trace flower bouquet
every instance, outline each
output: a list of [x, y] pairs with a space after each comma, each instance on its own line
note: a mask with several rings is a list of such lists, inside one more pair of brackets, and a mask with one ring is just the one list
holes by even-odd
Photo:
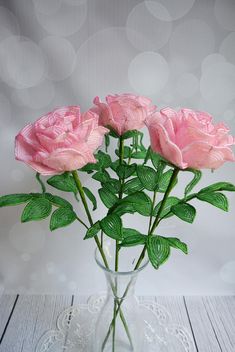
[[[138, 274], [150, 262], [156, 270], [169, 258], [172, 248], [188, 254], [187, 245], [178, 238], [163, 236], [157, 233], [158, 224], [170, 217], [175, 216], [189, 223], [193, 223], [196, 213], [195, 207], [190, 203], [192, 199], [209, 203], [228, 212], [228, 200], [222, 191], [235, 191], [235, 185], [225, 182], [218, 182], [203, 188], [198, 192], [192, 192], [203, 175], [200, 170], [204, 168], [214, 170], [223, 165], [225, 161], [235, 161], [231, 147], [235, 142], [224, 123], [213, 124], [211, 116], [207, 113], [184, 109], [177, 112], [169, 108], [158, 111], [149, 98], [130, 94], [106, 96], [106, 102], [101, 102], [97, 96], [94, 100], [94, 106], [85, 113], [81, 113], [79, 106], [70, 106], [56, 109], [21, 130], [15, 141], [15, 159], [22, 161], [34, 169], [41, 189], [38, 193], [4, 195], [0, 197], [0, 207], [25, 204], [21, 217], [21, 222], [38, 221], [50, 217], [50, 230], [53, 231], [77, 221], [84, 227], [84, 240], [93, 239], [97, 246], [95, 257], [97, 263], [106, 275], [108, 290], [107, 298], [98, 320], [94, 337], [94, 352], [109, 351], [142, 351], [143, 335], [142, 323], [134, 297], [134, 286]], [[83, 186], [80, 179], [80, 173], [86, 173], [101, 185], [98, 191], [100, 199], [107, 208], [107, 213], [98, 221], [94, 221], [92, 213], [97, 207], [96, 197], [88, 188]], [[53, 188], [74, 194], [75, 201], [81, 201], [86, 215], [76, 213], [76, 207], [67, 200], [47, 190], [42, 176], [49, 176], [46, 183]], [[144, 233], [138, 231], [138, 219], [135, 229], [125, 226], [123, 217], [126, 214], [135, 214], [149, 218], [148, 227]], [[192, 174], [192, 180], [186, 186], [181, 198], [171, 195], [183, 171]], [[143, 143], [143, 133], [139, 130], [146, 125], [150, 135], [151, 147], [145, 147]], [[117, 143], [114, 161], [108, 152], [111, 138]], [[105, 151], [96, 151], [105, 140]]]

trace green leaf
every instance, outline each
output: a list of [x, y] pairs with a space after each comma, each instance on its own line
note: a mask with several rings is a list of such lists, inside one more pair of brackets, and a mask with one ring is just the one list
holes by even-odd
[[235, 190], [235, 185], [232, 184], [227, 182], [218, 182], [202, 189], [201, 189], [199, 193], [219, 191], [230, 191], [234, 192]]
[[122, 223], [121, 219], [118, 215], [114, 214], [112, 214], [107, 216], [100, 221], [100, 224], [101, 228], [106, 235], [116, 240], [122, 240], [123, 235], [122, 234]]
[[149, 259], [151, 263], [155, 269], [158, 269], [160, 265], [161, 265], [169, 258], [170, 252], [170, 246], [167, 240], [164, 238], [160, 236], [148, 236], [147, 241], [147, 250]]
[[98, 152], [95, 156], [98, 161], [99, 168], [103, 169], [107, 168], [111, 165], [112, 161], [110, 155], [105, 153], [101, 151], [98, 151]]
[[188, 249], [186, 244], [180, 240], [181, 239], [171, 237], [167, 237], [166, 239], [171, 247], [178, 249], [179, 249], [186, 254], [188, 254]]
[[139, 245], [143, 245], [146, 243], [147, 237], [147, 236], [140, 233], [136, 230], [129, 228], [123, 228], [123, 238], [124, 238], [121, 244], [120, 245], [124, 247], [127, 247]]
[[157, 185], [157, 174], [155, 170], [148, 166], [138, 165], [137, 170], [137, 175], [145, 189], [149, 190], [150, 191], [154, 191]]
[[102, 187], [108, 191], [114, 194], [119, 193], [121, 185], [119, 180], [111, 178], [110, 178], [109, 182], [102, 183]]
[[97, 202], [95, 196], [93, 194], [88, 188], [84, 187], [83, 188], [83, 189], [86, 195], [93, 205], [93, 211], [97, 209]]
[[62, 207], [60, 208], [59, 208], [53, 212], [50, 221], [50, 230], [52, 231], [58, 228], [64, 227], [67, 226], [73, 222], [77, 219], [77, 217], [75, 213], [71, 208], [66, 207]]
[[92, 238], [97, 235], [101, 228], [100, 226], [100, 222], [98, 221], [94, 224], [88, 229], [84, 238], [84, 240], [87, 239]]
[[229, 206], [227, 198], [224, 194], [217, 192], [199, 192], [196, 197], [200, 200], [203, 201], [207, 202], [213, 205], [214, 206], [219, 208], [227, 212]]
[[89, 163], [87, 164], [83, 167], [78, 170], [80, 171], [90, 173], [91, 173], [96, 170], [97, 171], [99, 170], [99, 166], [98, 163]]
[[196, 209], [191, 205], [187, 203], [179, 203], [171, 207], [171, 211], [178, 217], [182, 220], [188, 222], [188, 223], [192, 223], [193, 222], [196, 215]]
[[143, 144], [143, 139], [144, 135], [143, 132], [137, 131], [137, 135], [138, 135], [140, 140], [139, 143], [138, 147], [141, 151], [145, 151], [146, 154], [147, 152], [147, 150]]
[[132, 153], [131, 157], [134, 159], [145, 159], [146, 155], [147, 152], [145, 151], [139, 151]]
[[34, 196], [31, 194], [11, 194], [9, 195], [5, 195], [0, 197], [0, 207], [9, 206], [13, 206], [21, 204], [26, 202], [30, 200]]
[[[173, 170], [169, 170], [162, 174], [162, 175], [160, 179], [158, 187], [159, 187], [158, 190], [160, 192], [165, 193], [170, 182], [171, 176], [172, 178]], [[173, 188], [177, 183], [177, 177], [174, 183]]]
[[100, 197], [102, 201], [107, 208], [110, 208], [119, 200], [117, 196], [111, 192], [110, 192], [106, 189], [102, 188], [98, 190], [99, 194]]
[[[131, 155], [131, 148], [128, 146], [124, 146], [124, 150], [123, 155], [124, 159], [129, 158]], [[119, 158], [119, 154], [120, 154], [118, 149], [117, 150], [116, 148], [115, 153]]]
[[[176, 197], [168, 197], [165, 203], [163, 210], [161, 211], [160, 218], [164, 218], [163, 217], [167, 218], [173, 215], [173, 213], [171, 211], [171, 207], [179, 203], [180, 199]], [[162, 201], [160, 201], [156, 206], [154, 209], [153, 214], [155, 216], [157, 216], [159, 210], [162, 203]]]
[[148, 147], [144, 161], [143, 165], [144, 164], [145, 165], [151, 157], [151, 148], [149, 145], [149, 149]]
[[122, 179], [124, 179], [128, 178], [135, 173], [136, 169], [136, 164], [131, 164], [133, 165], [119, 165], [116, 170], [117, 175]]
[[127, 139], [132, 138], [136, 136], [138, 132], [137, 130], [131, 130], [126, 132], [122, 135], [122, 136], [123, 139]]
[[110, 178], [110, 177], [107, 171], [105, 170], [101, 170], [103, 171], [99, 171], [94, 174], [93, 174], [92, 178], [100, 182], [109, 182]]
[[110, 144], [110, 137], [107, 133], [105, 136], [105, 146], [106, 154], [108, 152], [108, 148]]
[[54, 206], [61, 207], [68, 207], [73, 208], [72, 204], [68, 202], [68, 201], [63, 198], [56, 195], [53, 195], [49, 193], [45, 193], [45, 198], [49, 200]]
[[116, 204], [113, 210], [112, 208], [112, 213], [114, 213], [118, 215], [119, 216], [121, 216], [128, 213], [130, 214], [134, 214], [136, 211], [134, 207], [131, 203], [117, 203], [117, 206]]
[[117, 169], [120, 164], [119, 158], [118, 160], [117, 160], [113, 162], [112, 163], [110, 166], [111, 169], [116, 172]]
[[187, 185], [185, 189], [184, 196], [186, 197], [198, 183], [200, 180], [202, 176], [202, 172], [199, 170], [191, 169], [187, 169], [187, 171], [193, 172], [194, 176], [191, 182]]
[[136, 177], [129, 180], [124, 184], [123, 188], [123, 192], [129, 194], [131, 194], [135, 192], [143, 190], [144, 187], [140, 181], [138, 177]]
[[117, 134], [119, 133], [115, 133], [117, 132], [110, 126], [105, 126], [110, 130], [109, 135], [114, 138], [118, 138], [121, 137]]
[[45, 198], [35, 198], [37, 199], [32, 199], [25, 207], [22, 214], [21, 218], [21, 222], [38, 221], [46, 218], [50, 215], [52, 208], [50, 201]]
[[161, 156], [153, 151], [152, 149], [150, 152], [151, 161], [156, 170], [158, 170], [159, 164], [159, 163], [161, 160]]
[[128, 203], [126, 204], [131, 204], [135, 211], [144, 216], [148, 216], [151, 214], [151, 210], [152, 204], [151, 199], [143, 192], [137, 192], [132, 194], [131, 194], [126, 197], [122, 199], [121, 203], [123, 204]]
[[75, 181], [74, 181], [73, 177], [66, 172], [67, 173], [65, 173], [61, 175], [57, 175], [53, 176], [47, 180], [47, 183], [51, 186], [62, 191], [68, 192], [72, 192], [76, 194], [78, 192]]

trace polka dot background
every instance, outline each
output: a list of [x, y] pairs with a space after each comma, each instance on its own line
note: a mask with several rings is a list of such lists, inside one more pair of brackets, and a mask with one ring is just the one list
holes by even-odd
[[[89, 108], [95, 95], [103, 97], [108, 93], [131, 92], [150, 96], [158, 107], [187, 107], [210, 112], [216, 121], [224, 120], [235, 135], [235, 0], [152, 0], [145, 1], [133, 0], [49, 0], [13, 0], [9, 2], [0, 1], [0, 155], [1, 168], [0, 179], [1, 194], [38, 191], [33, 172], [24, 165], [14, 160], [14, 137], [22, 127], [57, 106], [79, 104], [83, 110]], [[93, 258], [94, 245], [92, 241], [83, 241], [84, 229], [78, 224], [50, 233], [47, 221], [20, 225], [19, 221], [23, 206], [0, 209], [0, 292], [33, 292], [37, 293], [52, 292], [89, 294], [104, 288], [103, 276], [96, 267]], [[161, 233], [179, 237], [188, 243], [190, 256], [186, 257], [174, 252], [169, 262], [156, 273], [150, 266], [142, 277], [138, 289], [141, 294], [183, 294], [222, 294], [235, 293], [235, 216], [235, 195], [229, 194], [230, 212], [224, 213], [203, 203], [197, 203], [198, 214], [194, 225], [189, 225], [172, 218], [158, 229]], [[235, 181], [235, 165], [229, 164], [212, 174], [206, 170], [201, 186], [221, 180]], [[136, 219], [130, 215], [128, 227], [136, 227]], [[98, 210], [94, 215], [97, 220], [102, 217], [102, 210]], [[92, 187], [92, 180], [85, 178], [86, 187]], [[141, 221], [138, 227], [144, 230], [146, 223]], [[183, 192], [183, 186], [179, 185], [178, 193]], [[190, 181], [185, 174], [182, 182]], [[71, 202], [73, 197], [66, 196]]]

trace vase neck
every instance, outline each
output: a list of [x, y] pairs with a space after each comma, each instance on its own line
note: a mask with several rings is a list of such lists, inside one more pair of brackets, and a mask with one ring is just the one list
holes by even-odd
[[105, 274], [107, 285], [107, 290], [109, 295], [115, 298], [122, 299], [126, 299], [135, 294], [135, 286], [138, 274], [138, 273], [134, 272], [129, 274], [124, 275], [120, 273], [109, 272], [105, 272]]

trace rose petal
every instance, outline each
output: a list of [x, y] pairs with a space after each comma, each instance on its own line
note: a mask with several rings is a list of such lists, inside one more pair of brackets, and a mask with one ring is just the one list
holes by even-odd
[[188, 167], [187, 161], [186, 163], [183, 159], [183, 157], [181, 151], [176, 144], [173, 143], [170, 139], [168, 134], [164, 126], [160, 125], [155, 126], [158, 132], [160, 148], [161, 148], [161, 155], [172, 163], [180, 168], [184, 169]]
[[216, 169], [220, 167], [226, 161], [235, 161], [234, 155], [232, 151], [229, 147], [224, 147], [209, 145], [208, 143], [201, 141], [197, 141], [189, 145], [182, 150], [184, 160], [188, 163], [189, 167], [197, 169], [205, 168], [212, 169]]

